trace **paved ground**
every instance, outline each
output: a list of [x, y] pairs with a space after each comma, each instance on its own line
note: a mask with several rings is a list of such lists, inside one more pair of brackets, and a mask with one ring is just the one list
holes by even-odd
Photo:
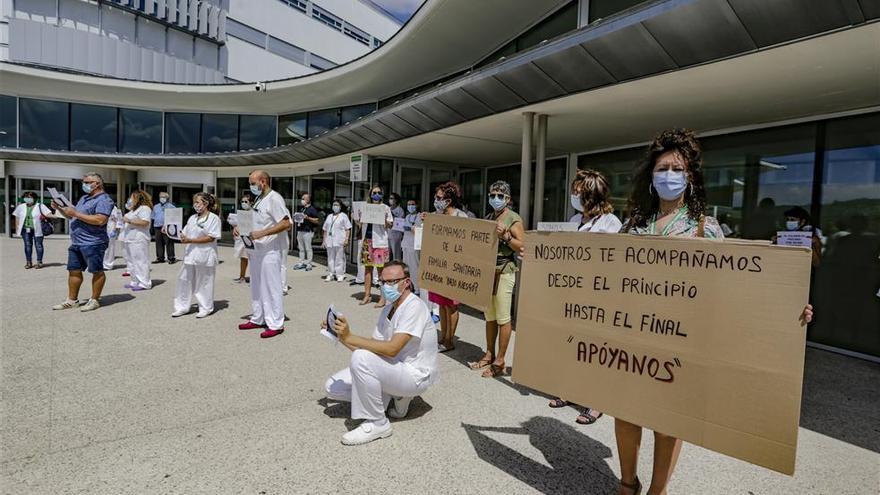
[[[291, 272], [292, 293], [284, 300], [290, 320], [285, 335], [267, 341], [234, 328], [249, 311], [247, 286], [232, 284], [238, 263], [221, 264], [216, 283], [217, 314], [203, 320], [170, 318], [172, 294], [179, 265], [153, 265], [154, 290], [129, 295], [119, 269], [109, 273], [103, 308], [94, 313], [52, 312], [49, 307], [64, 298], [67, 278], [61, 261], [67, 242], [60, 238], [47, 240], [47, 269], [24, 271], [19, 239], [0, 239], [0, 298], [2, 302], [2, 450], [0, 464], [3, 494], [108, 493], [416, 493], [614, 493], [618, 472], [612, 420], [606, 417], [588, 428], [574, 424], [574, 409], [550, 410], [545, 397], [517, 387], [507, 379], [482, 379], [462, 364], [479, 353], [483, 321], [463, 315], [459, 329], [461, 340], [455, 353], [441, 357], [442, 380], [415, 404], [410, 418], [395, 422], [392, 438], [361, 447], [343, 447], [338, 439], [350, 426], [348, 406], [325, 406], [321, 387], [327, 375], [347, 364], [348, 351], [331, 345], [317, 333], [317, 322], [330, 301], [354, 319], [356, 331], [368, 332], [378, 311], [355, 305], [362, 288], [318, 280], [323, 271]], [[809, 350], [796, 476], [786, 477], [687, 444], [669, 492], [685, 494], [869, 494], [880, 489], [880, 366], [820, 351]], [[646, 434], [641, 462], [642, 479], [650, 477], [651, 441]], [[222, 247], [222, 257], [231, 260], [231, 249]]]

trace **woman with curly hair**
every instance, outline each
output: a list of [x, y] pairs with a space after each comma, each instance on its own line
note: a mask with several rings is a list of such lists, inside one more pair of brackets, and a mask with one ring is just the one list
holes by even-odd
[[123, 230], [124, 254], [127, 264], [127, 270], [130, 274], [130, 282], [124, 286], [136, 292], [153, 288], [150, 276], [149, 260], [150, 228], [153, 203], [150, 194], [142, 190], [136, 190], [131, 195], [125, 205], [128, 211], [123, 217]]
[[[718, 220], [705, 214], [707, 206], [703, 177], [701, 146], [692, 130], [673, 129], [661, 132], [650, 145], [646, 157], [636, 170], [629, 204], [630, 218], [620, 231], [624, 233], [699, 238], [724, 239]], [[636, 472], [642, 432], [641, 426], [615, 417], [615, 429], [621, 472], [619, 495], [640, 494], [642, 487]], [[655, 431], [652, 481], [647, 492], [652, 495], [664, 495], [677, 462], [682, 444], [680, 439]], [[801, 318], [803, 325], [812, 320], [812, 307], [807, 305]]]

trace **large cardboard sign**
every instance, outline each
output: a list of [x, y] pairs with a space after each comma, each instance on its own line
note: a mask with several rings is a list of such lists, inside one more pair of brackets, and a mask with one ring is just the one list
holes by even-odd
[[423, 226], [419, 272], [419, 286], [438, 294], [481, 310], [486, 310], [492, 296], [494, 283], [498, 241], [495, 222], [436, 214], [427, 214]]
[[528, 232], [519, 293], [513, 380], [519, 383], [600, 410], [610, 415], [782, 473], [793, 474], [799, 422], [806, 329], [798, 321], [808, 300], [811, 255], [809, 249], [773, 246], [762, 243], [605, 234]]

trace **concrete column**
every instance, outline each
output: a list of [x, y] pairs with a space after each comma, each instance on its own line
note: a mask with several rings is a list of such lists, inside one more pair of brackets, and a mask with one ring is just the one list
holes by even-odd
[[517, 208], [525, 226], [529, 227], [529, 203], [531, 180], [531, 171], [532, 151], [534, 112], [525, 112], [523, 115], [522, 140], [521, 169], [520, 191], [518, 201]]
[[119, 168], [116, 169], [117, 181], [117, 188], [116, 201], [119, 206], [124, 205], [127, 199], [125, 192], [127, 185], [127, 174], [125, 169]]
[[547, 131], [548, 115], [538, 115], [536, 143], [536, 162], [534, 202], [534, 227], [536, 228], [538, 222], [542, 221], [546, 162], [546, 149]]

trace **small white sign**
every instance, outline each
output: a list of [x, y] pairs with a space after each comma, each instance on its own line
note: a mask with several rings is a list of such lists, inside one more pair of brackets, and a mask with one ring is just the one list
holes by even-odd
[[368, 203], [364, 205], [361, 217], [361, 222], [366, 223], [380, 225], [384, 226], [386, 221], [386, 206], [383, 204], [372, 204]]
[[392, 229], [393, 231], [404, 232], [405, 230], [406, 220], [403, 218], [394, 218], [393, 226]]
[[367, 159], [366, 155], [359, 154], [361, 155], [350, 155], [350, 182], [362, 182], [366, 180], [366, 167]]
[[322, 328], [320, 332], [323, 336], [334, 342], [338, 342], [338, 335], [335, 330], [334, 326], [337, 318], [343, 314], [336, 311], [332, 303], [327, 310], [325, 321], [325, 328]]
[[298, 225], [303, 224], [303, 223], [305, 219], [305, 214], [302, 212], [297, 212], [293, 214], [293, 219], [294, 223]]
[[47, 189], [51, 196], [54, 202], [58, 205], [62, 207], [75, 207], [63, 194], [58, 192], [56, 188], [48, 187]]
[[569, 222], [538, 222], [537, 231], [558, 232], [577, 232], [579, 227], [577, 223]]
[[422, 242], [423, 227], [419, 226], [413, 227], [414, 239], [414, 250], [421, 250]]
[[229, 213], [227, 219], [227, 223], [233, 227], [238, 225], [238, 218], [236, 213]]
[[178, 239], [183, 230], [183, 208], [168, 208], [164, 210], [164, 217], [165, 221], [164, 226], [166, 235], [173, 239]]
[[779, 231], [777, 234], [777, 244], [785, 246], [812, 247], [812, 232], [796, 231]]
[[238, 226], [239, 234], [243, 236], [249, 235], [253, 229], [253, 214], [252, 210], [236, 210], [236, 217], [238, 222]]

